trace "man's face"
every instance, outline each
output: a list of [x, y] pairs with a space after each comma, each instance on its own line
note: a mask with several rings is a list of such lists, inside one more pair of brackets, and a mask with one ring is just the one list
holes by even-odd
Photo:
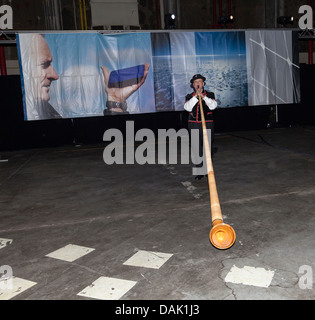
[[47, 43], [43, 36], [39, 35], [35, 35], [35, 42], [34, 47], [35, 53], [37, 57], [36, 62], [34, 69], [34, 76], [36, 83], [36, 90], [37, 98], [41, 101], [48, 101], [50, 98], [49, 93], [49, 89], [52, 81], [60, 79], [57, 73], [51, 64], [53, 59], [51, 52]]
[[201, 79], [197, 79], [193, 82], [193, 86], [196, 91], [198, 88], [203, 88], [204, 86], [204, 81]]

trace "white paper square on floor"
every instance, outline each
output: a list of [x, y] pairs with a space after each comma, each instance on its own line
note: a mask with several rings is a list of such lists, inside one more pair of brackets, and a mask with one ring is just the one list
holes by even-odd
[[123, 263], [125, 265], [143, 267], [157, 269], [159, 269], [173, 254], [149, 251], [139, 250], [138, 252], [133, 255], [133, 256]]
[[0, 249], [1, 249], [8, 245], [9, 244], [10, 244], [14, 241], [11, 239], [0, 238]]
[[90, 285], [77, 294], [77, 295], [91, 298], [103, 300], [118, 300], [132, 288], [137, 282], [133, 281], [114, 278], [108, 277], [100, 277]]
[[5, 281], [5, 283], [0, 283], [0, 300], [8, 300], [14, 297], [28, 289], [38, 283], [34, 282], [20, 278], [12, 276], [13, 277]]
[[225, 278], [225, 282], [255, 286], [260, 287], [268, 288], [272, 280], [275, 272], [271, 270], [267, 270], [263, 268], [258, 268], [246, 266], [242, 267], [244, 268], [239, 268], [234, 265], [233, 266]]
[[72, 262], [81, 257], [95, 250], [96, 249], [70, 244], [63, 247], [46, 255], [48, 257], [49, 257], [70, 262]]

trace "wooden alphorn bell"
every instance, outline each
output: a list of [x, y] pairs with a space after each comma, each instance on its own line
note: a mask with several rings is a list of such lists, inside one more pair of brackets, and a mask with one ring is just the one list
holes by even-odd
[[208, 179], [210, 198], [211, 214], [212, 222], [212, 228], [210, 231], [209, 238], [213, 246], [219, 249], [227, 249], [231, 247], [235, 242], [236, 236], [234, 229], [229, 225], [224, 223], [223, 221], [216, 184], [212, 162], [207, 131], [203, 109], [202, 104], [201, 97], [199, 94], [199, 103], [201, 112], [201, 116], [203, 132], [204, 148], [205, 152], [207, 169]]

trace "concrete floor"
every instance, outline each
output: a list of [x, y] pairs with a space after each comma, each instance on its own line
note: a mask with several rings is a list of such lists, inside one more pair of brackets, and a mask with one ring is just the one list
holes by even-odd
[[[312, 270], [315, 266], [315, 147], [315, 127], [295, 127], [219, 134], [215, 138], [214, 169], [224, 222], [232, 225], [236, 233], [236, 243], [229, 250], [218, 250], [210, 244], [211, 215], [207, 180], [194, 181], [190, 165], [106, 165], [103, 160], [104, 145], [88, 145], [1, 152], [2, 159], [8, 158], [8, 162], [0, 162], [0, 264], [2, 281], [9, 272], [14, 276], [0, 287], [0, 299], [25, 300], [90, 300], [104, 298], [105, 290], [111, 290], [110, 297], [125, 300], [202, 300], [293, 299], [306, 300], [315, 298]], [[82, 248], [83, 255], [73, 259], [51, 257], [51, 253], [70, 245], [70, 250]], [[143, 254], [139, 265], [129, 265], [125, 262], [139, 252]], [[99, 292], [92, 296], [87, 295], [92, 283], [100, 285]], [[121, 290], [119, 281], [109, 285], [106, 279], [127, 280]], [[154, 263], [146, 267], [145, 262]]]

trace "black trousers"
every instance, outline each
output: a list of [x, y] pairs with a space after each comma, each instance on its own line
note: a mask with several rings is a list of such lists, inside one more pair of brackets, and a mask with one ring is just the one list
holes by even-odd
[[[189, 122], [188, 127], [190, 135], [191, 151], [191, 159], [194, 165], [195, 170], [193, 171], [194, 175], [203, 175], [207, 174], [206, 161], [204, 150], [204, 145], [203, 132], [202, 123], [196, 122]], [[207, 133], [210, 146], [211, 156], [212, 154], [213, 145], [214, 139], [214, 122], [206, 122]]]

